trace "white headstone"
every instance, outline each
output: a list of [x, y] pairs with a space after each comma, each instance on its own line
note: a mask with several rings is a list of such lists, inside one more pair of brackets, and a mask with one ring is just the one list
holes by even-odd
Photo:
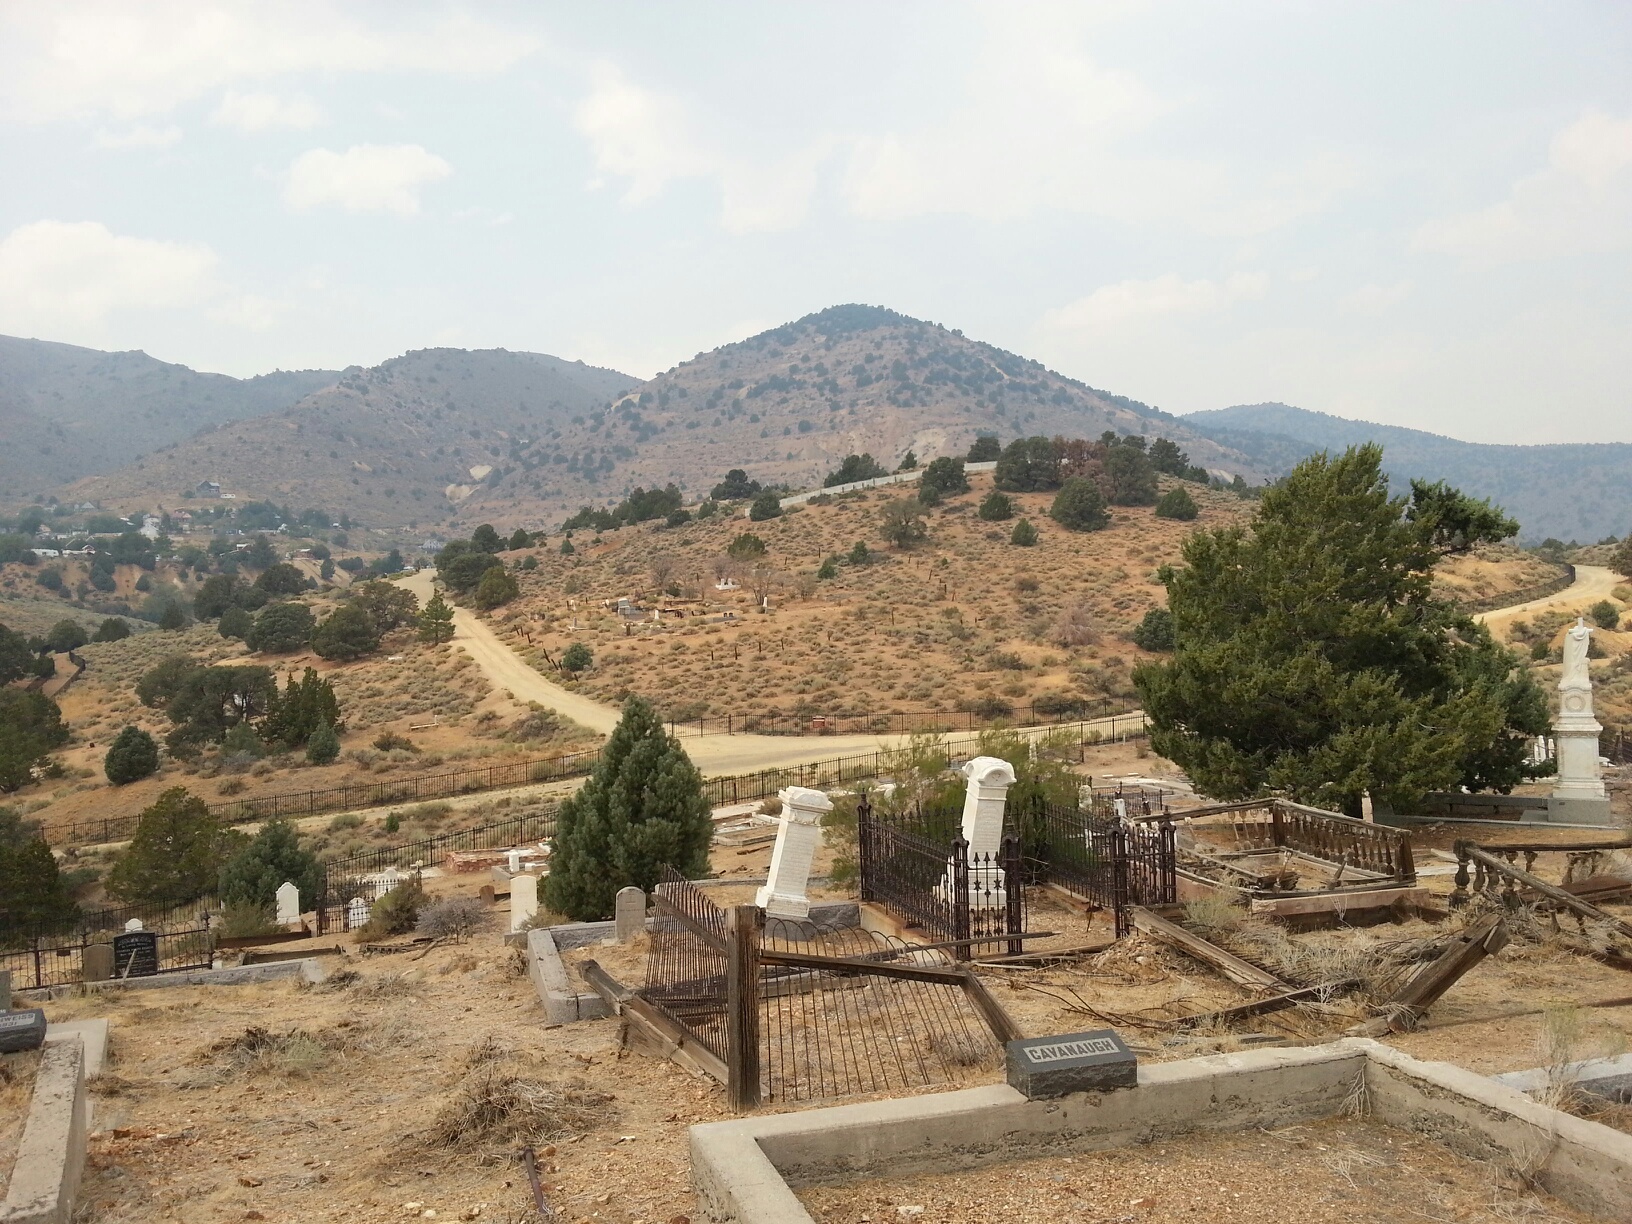
[[1592, 631], [1581, 617], [1566, 635], [1563, 653], [1563, 670], [1559, 685], [1559, 713], [1554, 723], [1557, 760], [1557, 781], [1551, 793], [1555, 799], [1588, 800], [1607, 800], [1599, 752], [1599, 738], [1602, 728], [1594, 716], [1592, 686], [1588, 670], [1588, 655]]
[[510, 849], [507, 853], [507, 861], [508, 869], [511, 875], [518, 874], [521, 870], [521, 852], [517, 849]]
[[353, 898], [347, 907], [346, 924], [348, 930], [359, 928], [368, 922], [371, 910], [371, 904], [364, 898], [359, 896]]
[[521, 931], [532, 921], [536, 914], [538, 906], [537, 893], [538, 879], [534, 875], [518, 874], [511, 878], [510, 909], [510, 932], [515, 933]]
[[630, 943], [644, 931], [647, 905], [647, 897], [643, 889], [631, 886], [619, 890], [615, 898], [615, 937], [619, 944]]
[[971, 904], [984, 908], [1002, 908], [1007, 902], [997, 859], [1001, 844], [1007, 791], [1016, 781], [1014, 770], [1006, 760], [993, 757], [974, 757], [961, 770], [968, 782], [962, 820], [962, 835], [968, 844], [970, 895]]
[[142, 920], [138, 918], [132, 918], [125, 923], [124, 930], [127, 932], [135, 932], [144, 930], [144, 924]]
[[808, 881], [815, 850], [821, 836], [820, 827], [822, 815], [832, 810], [832, 802], [823, 791], [802, 787], [790, 787], [779, 791], [782, 808], [766, 884], [758, 890], [755, 901], [771, 918], [804, 919], [809, 915]]
[[280, 925], [290, 925], [300, 922], [299, 889], [294, 883], [285, 881], [276, 891], [276, 922]]

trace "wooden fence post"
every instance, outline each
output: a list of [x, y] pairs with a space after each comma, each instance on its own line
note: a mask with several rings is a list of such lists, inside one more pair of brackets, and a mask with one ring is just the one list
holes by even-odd
[[754, 905], [737, 905], [727, 911], [727, 1048], [726, 1052], [728, 1101], [732, 1109], [740, 1111], [758, 1106], [761, 1102], [760, 1070], [759, 965], [758, 961], [764, 912]]

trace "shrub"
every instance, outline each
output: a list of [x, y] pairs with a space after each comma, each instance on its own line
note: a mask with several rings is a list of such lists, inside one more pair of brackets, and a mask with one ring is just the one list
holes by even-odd
[[907, 549], [928, 538], [927, 526], [917, 504], [911, 500], [903, 498], [889, 502], [880, 513], [880, 533], [887, 542], [899, 548]]
[[383, 830], [388, 833], [395, 833], [399, 831], [401, 827], [401, 818], [399, 814], [395, 812], [390, 812], [383, 823]]
[[1603, 600], [1593, 605], [1589, 612], [1589, 616], [1596, 625], [1605, 630], [1612, 631], [1617, 628], [1620, 617], [1620, 613], [1616, 606], [1608, 600]]
[[124, 785], [150, 776], [157, 771], [159, 764], [158, 745], [150, 734], [134, 726], [126, 726], [113, 741], [104, 757], [104, 772], [113, 785]]
[[1184, 521], [1194, 520], [1199, 512], [1195, 502], [1187, 490], [1182, 487], [1175, 487], [1161, 497], [1156, 504], [1155, 515], [1160, 518]]
[[310, 735], [306, 744], [306, 759], [310, 764], [325, 765], [333, 763], [338, 757], [340, 750], [339, 740], [332, 726], [326, 722], [321, 722]]
[[1013, 713], [1012, 704], [994, 695], [987, 694], [977, 698], [971, 703], [970, 710], [977, 717], [985, 719], [1005, 718]]
[[735, 560], [752, 560], [766, 555], [767, 549], [764, 540], [752, 533], [745, 532], [737, 536], [727, 548], [727, 555]]
[[934, 486], [921, 483], [917, 491], [916, 498], [919, 504], [927, 508], [933, 508], [941, 505], [944, 499], [942, 493]]
[[1003, 521], [1013, 517], [1014, 509], [1012, 499], [1000, 491], [992, 490], [981, 502], [977, 512], [980, 519], [987, 521]]
[[871, 561], [872, 555], [865, 541], [857, 541], [848, 554], [848, 560], [853, 565], [868, 565]]
[[429, 905], [420, 912], [416, 924], [417, 933], [435, 938], [450, 938], [461, 944], [472, 934], [486, 926], [490, 917], [490, 909], [478, 899], [462, 897], [442, 900]]
[[929, 488], [947, 497], [967, 492], [969, 487], [963, 458], [940, 457], [930, 462], [920, 480], [920, 489]]
[[343, 813], [332, 818], [327, 826], [329, 832], [341, 832], [360, 827], [364, 824], [363, 817], [356, 813]]
[[1036, 530], [1030, 523], [1028, 519], [1023, 518], [1018, 520], [1010, 536], [1011, 544], [1022, 547], [1032, 547], [1038, 542], [1038, 534]]
[[816, 573], [817, 580], [830, 580], [836, 578], [838, 574], [838, 557], [829, 555], [821, 564]]
[[685, 525], [692, 521], [693, 515], [689, 510], [680, 509], [671, 513], [665, 520], [665, 525], [670, 528], [677, 528]]
[[246, 610], [235, 605], [223, 611], [218, 623], [218, 630], [221, 637], [231, 639], [246, 640], [254, 628], [255, 618]]
[[1083, 532], [1102, 529], [1110, 522], [1098, 487], [1093, 481], [1080, 477], [1072, 477], [1065, 482], [1051, 505], [1050, 517], [1069, 530]]
[[1170, 611], [1164, 608], [1151, 608], [1132, 632], [1133, 642], [1144, 650], [1161, 653], [1173, 651], [1175, 644], [1173, 619]]
[[278, 933], [275, 904], [257, 904], [241, 902], [224, 906], [219, 933], [226, 938], [251, 938]]
[[513, 600], [520, 594], [519, 586], [515, 578], [501, 566], [493, 566], [486, 570], [476, 588], [473, 601], [480, 610], [489, 611]]
[[88, 637], [84, 628], [77, 621], [70, 619], [63, 619], [54, 624], [46, 636], [46, 643], [52, 652], [60, 653], [74, 650], [87, 643]]
[[757, 496], [751, 504], [749, 515], [750, 521], [758, 522], [773, 519], [781, 516], [783, 512], [780, 503], [780, 498], [774, 491], [766, 490]]
[[99, 626], [92, 640], [96, 642], [110, 642], [123, 640], [131, 636], [131, 631], [126, 621], [118, 617], [107, 617]]
[[392, 731], [388, 730], [383, 732], [374, 739], [373, 745], [376, 749], [386, 752], [400, 750], [418, 754], [419, 749], [409, 738]]
[[405, 934], [414, 931], [420, 912], [428, 902], [420, 877], [416, 874], [388, 891], [372, 904], [368, 921], [356, 932], [359, 941], [387, 936]]
[[574, 642], [563, 652], [560, 663], [561, 669], [575, 675], [586, 670], [592, 665], [593, 655], [589, 646], [581, 642]]
[[1089, 645], [1098, 640], [1098, 634], [1094, 626], [1089, 605], [1085, 602], [1078, 602], [1065, 609], [1054, 626], [1053, 635], [1055, 643], [1068, 648]]

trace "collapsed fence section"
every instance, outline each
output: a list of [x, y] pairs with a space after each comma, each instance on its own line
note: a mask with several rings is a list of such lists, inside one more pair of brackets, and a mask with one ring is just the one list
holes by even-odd
[[645, 983], [628, 1005], [630, 1017], [657, 1030], [667, 1044], [689, 1048], [692, 1058], [726, 1084], [733, 1108], [749, 1108], [766, 1100], [795, 1101], [954, 1083], [974, 1069], [994, 1067], [1005, 1042], [1018, 1034], [1011, 1021], [971, 972], [947, 964], [939, 952], [855, 929], [835, 931], [809, 924], [769, 920], [754, 905], [720, 909], [693, 884], [667, 870], [654, 893], [652, 943]]

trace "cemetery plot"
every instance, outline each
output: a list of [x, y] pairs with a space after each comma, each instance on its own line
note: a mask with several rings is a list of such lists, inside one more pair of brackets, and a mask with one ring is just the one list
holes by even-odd
[[1424, 1220], [1453, 1220], [1461, 1224], [1505, 1224], [1519, 1218], [1587, 1224], [1595, 1218], [1528, 1188], [1518, 1173], [1460, 1157], [1429, 1137], [1371, 1121], [1346, 1118], [1227, 1136], [1208, 1136], [1100, 1152], [1016, 1161], [965, 1172], [931, 1174], [803, 1188], [798, 1197], [819, 1224], [908, 1219], [925, 1224], [1055, 1224], [1109, 1220], [1140, 1224], [1189, 1224], [1199, 1218], [1256, 1220], [1271, 1224], [1419, 1224]]

